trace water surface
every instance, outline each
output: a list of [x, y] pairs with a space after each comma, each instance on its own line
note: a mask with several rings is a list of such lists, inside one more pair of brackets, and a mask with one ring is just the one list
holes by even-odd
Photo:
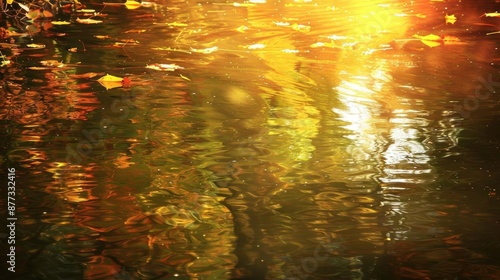
[[[499, 19], [480, 15], [497, 10], [494, 0], [470, 3], [411, 1], [272, 1], [255, 3], [167, 1], [133, 10], [94, 3], [87, 6], [108, 15], [92, 17], [104, 23], [92, 25], [78, 24], [74, 15], [69, 26], [51, 26], [46, 22], [34, 22], [37, 34], [13, 38], [21, 49], [1, 49], [13, 63], [2, 69], [1, 119], [3, 168], [16, 167], [16, 275], [22, 279], [496, 279], [500, 277], [498, 199], [500, 132], [498, 35], [485, 35], [500, 30]], [[96, 80], [106, 74], [130, 78], [130, 83], [106, 88]], [[45, 60], [55, 60], [65, 66], [40, 69]], [[443, 36], [438, 40], [420, 40], [412, 35], [431, 35]], [[29, 43], [45, 44], [45, 49], [27, 49]], [[445, 23], [446, 14], [458, 17], [455, 24]], [[2, 212], [6, 212], [6, 200], [2, 200]], [[2, 239], [2, 252], [8, 251]]]

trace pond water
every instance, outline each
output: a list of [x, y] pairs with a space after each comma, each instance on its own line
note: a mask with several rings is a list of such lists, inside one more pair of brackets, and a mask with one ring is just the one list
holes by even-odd
[[[8, 212], [6, 190], [2, 193], [1, 217], [15, 218], [15, 236], [7, 227], [0, 236], [3, 260], [11, 251], [9, 240], [15, 240], [15, 277], [22, 279], [500, 279], [499, 200], [497, 190], [500, 179], [500, 98], [500, 33], [500, 18], [483, 14], [500, 10], [496, 1], [266, 1], [248, 2], [198, 1], [158, 1], [133, 9], [94, 2], [85, 7], [101, 13], [91, 18], [103, 23], [83, 24], [76, 21], [94, 15], [68, 14], [56, 20], [72, 23], [58, 26], [47, 19], [26, 23], [4, 16], [3, 22], [30, 34], [4, 38], [1, 51], [10, 62], [2, 68], [0, 107], [2, 182], [15, 181], [15, 212]], [[97, 82], [105, 74], [128, 79], [123, 82]], [[15, 179], [8, 179], [8, 168], [15, 168]]]

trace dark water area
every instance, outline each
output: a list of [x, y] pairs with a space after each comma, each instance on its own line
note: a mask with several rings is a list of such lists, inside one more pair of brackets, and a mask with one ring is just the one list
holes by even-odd
[[[0, 160], [2, 171], [0, 251], [3, 274], [15, 279], [500, 279], [500, 234], [498, 185], [500, 181], [500, 33], [500, 3], [493, 1], [289, 1], [246, 2], [198, 1], [157, 1], [133, 9], [93, 2], [84, 7], [98, 12], [74, 12], [30, 23], [3, 15], [2, 26], [18, 33], [3, 37], [0, 95]], [[98, 82], [106, 74], [121, 78], [117, 81]], [[103, 21], [92, 25], [78, 22], [87, 18]]]

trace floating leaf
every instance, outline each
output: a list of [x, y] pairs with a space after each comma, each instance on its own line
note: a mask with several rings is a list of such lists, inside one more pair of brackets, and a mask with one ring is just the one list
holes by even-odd
[[481, 16], [482, 18], [483, 16], [490, 17], [500, 17], [500, 13], [498, 12], [493, 12], [491, 13], [486, 13]]
[[32, 20], [34, 20], [38, 19], [41, 15], [42, 14], [40, 10], [38, 8], [37, 10], [33, 10], [29, 11], [26, 15], [26, 17]]
[[38, 49], [45, 48], [45, 45], [43, 44], [36, 44], [32, 43], [34, 44], [27, 44], [28, 49], [29, 48], [33, 48]]
[[145, 8], [153, 7], [154, 5], [154, 3], [153, 2], [143, 1], [141, 3], [142, 8], [143, 7], [147, 7]]
[[236, 29], [237, 31], [242, 33], [246, 31], [247, 29], [248, 31], [248, 27], [247, 27], [243, 25], [242, 25]]
[[45, 61], [40, 61], [40, 64], [47, 67], [57, 67], [61, 68], [65, 66], [63, 63], [56, 60], [43, 60]]
[[444, 42], [443, 40], [444, 36], [442, 37], [434, 34], [430, 34], [425, 36], [414, 35], [414, 37], [420, 39], [421, 42], [426, 45], [430, 47], [435, 47], [440, 46]]
[[344, 40], [349, 39], [349, 38], [345, 36], [331, 35], [326, 37], [326, 38], [333, 40]]
[[11, 37], [14, 36], [24, 36], [29, 34], [27, 33], [17, 33], [16, 31], [6, 30], [5, 33], [6, 31], [6, 35]]
[[141, 33], [146, 32], [146, 30], [142, 30], [132, 29], [134, 30], [130, 30], [123, 32], [126, 33]]
[[141, 7], [141, 3], [136, 1], [129, 0], [124, 3], [126, 4], [124, 4], [127, 9], [136, 9], [140, 7]]
[[3, 43], [0, 43], [0, 47], [3, 48], [16, 48], [20, 46], [16, 44]]
[[190, 79], [186, 77], [181, 74], [180, 73], [180, 77], [185, 80], [190, 81], [192, 81]]
[[79, 23], [84, 24], [96, 24], [101, 23], [104, 21], [91, 19], [90, 18], [82, 19], [78, 18], [75, 20]]
[[7, 4], [12, 5], [13, 1], [14, 0], [7, 0], [7, 2], [6, 0]]
[[434, 34], [430, 34], [425, 36], [414, 35], [414, 37], [420, 39], [420, 40], [433, 41], [438, 41], [442, 40], [442, 37]]
[[297, 53], [301, 52], [299, 50], [289, 49], [285, 49], [281, 51], [285, 53], [290, 53], [295, 54], [293, 53]]
[[56, 25], [67, 25], [71, 24], [70, 22], [66, 21], [52, 21], [51, 24]]
[[27, 12], [29, 13], [30, 12], [29, 7], [24, 4], [15, 2], [19, 5], [19, 6]]
[[46, 19], [47, 18], [53, 17], [53, 14], [50, 12], [46, 10], [43, 10], [43, 15]]
[[154, 64], [150, 65], [146, 65], [146, 68], [155, 70], [160, 71], [173, 71], [179, 69], [184, 69], [184, 68], [175, 64]]
[[101, 82], [122, 82], [123, 80], [123, 78], [107, 74], [104, 76], [97, 80]]
[[76, 12], [81, 13], [93, 13], [96, 11], [93, 9], [79, 9], [81, 10], [77, 10]]
[[421, 40], [422, 43], [432, 48], [432, 47], [436, 47], [441, 45], [441, 43], [436, 41]]
[[123, 86], [122, 81], [123, 83], [123, 78], [107, 74], [106, 75], [97, 80], [100, 84], [108, 90], [111, 89], [121, 87]]
[[449, 24], [454, 24], [457, 20], [458, 19], [454, 16], [456, 15], [450, 15], [446, 14], [445, 17], [446, 24], [451, 23]]
[[185, 23], [173, 22], [171, 23], [165, 23], [169, 26], [180, 27], [185, 27], [189, 25]]
[[232, 4], [236, 7], [252, 7], [256, 5], [252, 3], [239, 3], [235, 2]]
[[116, 42], [111, 46], [116, 47], [124, 47], [128, 45], [138, 45], [138, 43], [134, 42]]
[[178, 49], [169, 47], [157, 47], [155, 48], [151, 48], [154, 50], [168, 51], [172, 51], [184, 53], [191, 54], [191, 52], [187, 50]]
[[120, 42], [128, 43], [137, 44], [140, 42], [134, 39], [120, 39]]
[[309, 26], [298, 24], [296, 23], [292, 25], [292, 28], [297, 31], [305, 33], [308, 32], [310, 32], [311, 27]]
[[330, 43], [326, 43], [322, 42], [315, 43], [309, 46], [312, 48], [325, 47], [334, 48], [338, 48], [338, 46], [334, 43], [336, 42], [331, 41]]
[[254, 45], [250, 45], [244, 48], [246, 48], [251, 50], [256, 49], [261, 49], [265, 48], [265, 45], [263, 44], [252, 44]]
[[218, 50], [218, 47], [211, 47], [213, 48], [197, 49], [191, 48], [190, 50], [193, 52], [199, 53], [208, 54], [212, 53]]
[[273, 20], [273, 23], [277, 26], [285, 27], [290, 26], [290, 23], [286, 22], [274, 22]]
[[107, 35], [94, 35], [95, 38], [102, 39], [110, 39], [111, 37]]

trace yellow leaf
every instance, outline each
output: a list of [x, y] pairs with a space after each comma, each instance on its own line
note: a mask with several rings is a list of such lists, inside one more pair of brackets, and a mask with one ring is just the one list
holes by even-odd
[[188, 81], [192, 81], [190, 79], [186, 77], [181, 74], [180, 73], [180, 77], [183, 79], [187, 80]]
[[126, 1], [124, 5], [125, 5], [127, 9], [136, 9], [140, 7], [141, 7], [141, 3], [140, 3], [136, 1], [133, 1], [130, 0]]
[[422, 43], [432, 48], [432, 47], [436, 47], [441, 45], [441, 43], [436, 41], [421, 40]]
[[106, 75], [102, 77], [99, 79], [97, 80], [100, 82], [122, 82], [123, 80], [123, 78], [107, 74]]
[[331, 43], [327, 43], [321, 42], [315, 43], [309, 46], [312, 48], [325, 47], [333, 48], [335, 48], [338, 46], [336, 46], [334, 41], [329, 42]]
[[27, 47], [32, 48], [45, 48], [45, 45], [43, 44], [27, 44]]
[[457, 19], [456, 19], [455, 15], [450, 15], [446, 14], [445, 17], [446, 24], [450, 23], [453, 24], [455, 23]]
[[298, 24], [296, 23], [292, 25], [292, 28], [297, 31], [305, 33], [310, 31], [311, 27], [309, 26]]
[[190, 50], [193, 52], [207, 54], [209, 54], [218, 50], [218, 47], [211, 47], [213, 48], [197, 49], [191, 48]]
[[79, 9], [81, 10], [77, 10], [76, 12], [81, 13], [93, 13], [96, 11], [93, 9]]
[[246, 31], [247, 29], [248, 31], [248, 27], [247, 27], [243, 25], [242, 25], [236, 29], [237, 31], [242, 33]]
[[51, 24], [56, 25], [67, 25], [71, 24], [70, 22], [66, 21], [52, 21]]
[[498, 12], [493, 12], [491, 13], [486, 13], [482, 16], [491, 17], [500, 17], [500, 13]]
[[121, 87], [123, 86], [123, 78], [107, 74], [106, 75], [97, 80], [100, 84], [108, 90], [111, 89]]
[[250, 45], [245, 48], [252, 49], [261, 49], [265, 48], [265, 45], [263, 44], [252, 44], [254, 45]]
[[104, 21], [91, 19], [90, 18], [84, 19], [77, 18], [76, 20], [78, 23], [85, 24], [96, 24], [101, 23]]
[[286, 22], [274, 22], [273, 20], [273, 22], [276, 26], [287, 27], [285, 26], [290, 26], [290, 23]]
[[235, 2], [232, 4], [236, 7], [251, 7], [256, 5], [252, 3], [239, 3]]
[[160, 71], [173, 71], [179, 69], [184, 69], [184, 68], [175, 64], [154, 64], [150, 65], [146, 65], [146, 68], [155, 70]]
[[430, 34], [425, 36], [414, 35], [414, 37], [420, 39], [420, 40], [433, 41], [439, 41], [443, 39], [439, 36], [434, 34]]
[[174, 22], [172, 23], [167, 23], [167, 25], [171, 26], [180, 27], [184, 27], [188, 26], [188, 25], [184, 23]]
[[123, 33], [142, 33], [147, 31], [145, 30], [143, 30], [133, 29], [131, 30], [126, 31]]
[[7, 0], [7, 2], [6, 0], [7, 4], [11, 5], [13, 2], [13, 0]]
[[112, 82], [106, 81], [98, 81], [102, 86], [106, 88], [106, 90], [112, 89], [114, 88], [118, 88], [123, 86], [122, 82], [118, 82], [116, 81]]
[[62, 68], [66, 66], [63, 63], [56, 60], [42, 60], [44, 61], [40, 61], [40, 65], [41, 64], [46, 67]]
[[107, 39], [112, 38], [110, 36], [106, 35], [94, 35], [95, 38], [102, 39]]

